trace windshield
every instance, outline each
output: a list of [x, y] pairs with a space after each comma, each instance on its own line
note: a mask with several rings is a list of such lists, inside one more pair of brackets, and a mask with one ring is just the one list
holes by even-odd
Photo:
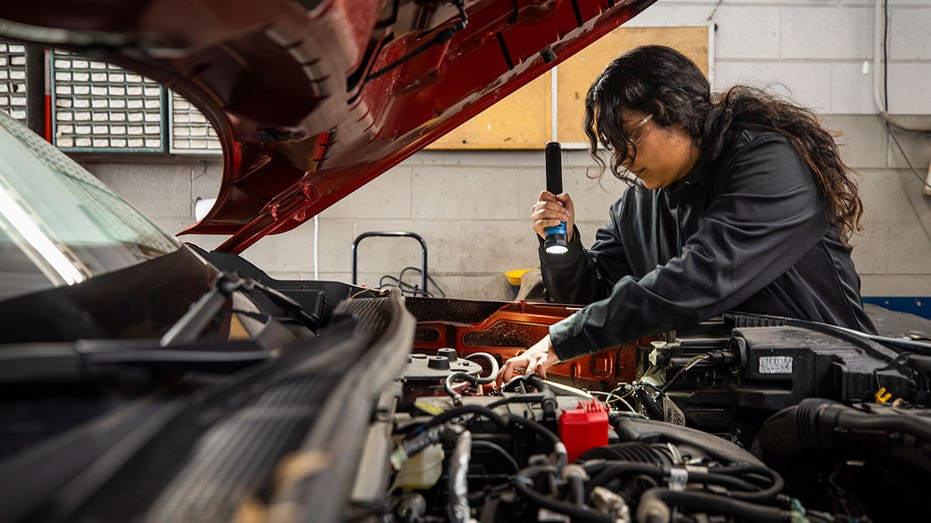
[[174, 238], [162, 231], [75, 162], [0, 110], [0, 300], [61, 286], [79, 283], [98, 275], [125, 268], [177, 250], [181, 246]]

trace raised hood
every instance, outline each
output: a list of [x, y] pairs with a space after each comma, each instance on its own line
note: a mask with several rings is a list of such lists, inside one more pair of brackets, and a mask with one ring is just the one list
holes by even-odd
[[457, 3], [425, 0], [100, 0], [81, 2], [62, 0], [4, 2], [0, 10], [0, 35], [60, 47], [124, 66], [164, 83], [199, 107], [216, 127], [225, 158], [219, 198], [209, 215], [183, 232], [232, 235], [218, 250], [239, 252], [269, 233], [284, 232], [300, 224], [639, 13], [655, 0], [485, 0]]

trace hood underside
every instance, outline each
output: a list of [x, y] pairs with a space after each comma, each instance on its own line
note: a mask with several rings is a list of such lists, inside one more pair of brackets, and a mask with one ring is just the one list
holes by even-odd
[[217, 131], [225, 159], [218, 200], [209, 215], [183, 232], [232, 235], [218, 250], [240, 252], [264, 236], [294, 228], [612, 30], [656, 0], [536, 0], [447, 2], [391, 0], [198, 0], [96, 1], [35, 0], [28, 2], [6, 2], [0, 9], [0, 33], [10, 38], [64, 48], [126, 67], [155, 79], [194, 103], [210, 120]]

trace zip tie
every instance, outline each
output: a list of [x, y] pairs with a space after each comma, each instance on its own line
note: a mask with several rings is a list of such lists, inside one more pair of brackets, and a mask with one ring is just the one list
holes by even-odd
[[688, 472], [685, 467], [678, 466], [670, 467], [668, 483], [670, 490], [675, 491], [684, 491], [688, 482]]

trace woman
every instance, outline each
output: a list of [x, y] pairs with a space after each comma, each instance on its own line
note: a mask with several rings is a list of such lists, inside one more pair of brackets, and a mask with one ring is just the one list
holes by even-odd
[[[862, 307], [858, 278], [850, 257], [849, 235], [860, 228], [861, 202], [850, 169], [841, 161], [835, 141], [810, 111], [752, 88], [736, 86], [720, 96], [711, 96], [709, 83], [691, 60], [667, 47], [647, 46], [630, 51], [611, 62], [587, 92], [584, 124], [592, 155], [601, 167], [633, 185], [610, 209], [610, 222], [597, 232], [594, 246], [584, 250], [574, 223], [574, 205], [569, 195], [542, 192], [531, 213], [533, 229], [542, 239], [545, 228], [566, 221], [569, 234], [569, 253], [558, 256], [539, 251], [546, 289], [557, 302], [589, 304], [574, 315], [550, 327], [550, 334], [519, 356], [508, 360], [498, 377], [499, 384], [519, 374], [537, 373], [543, 377], [551, 364], [630, 341], [647, 334], [688, 326], [730, 310], [794, 317], [872, 332], [876, 331]], [[599, 141], [610, 154], [609, 166], [598, 154]]]

